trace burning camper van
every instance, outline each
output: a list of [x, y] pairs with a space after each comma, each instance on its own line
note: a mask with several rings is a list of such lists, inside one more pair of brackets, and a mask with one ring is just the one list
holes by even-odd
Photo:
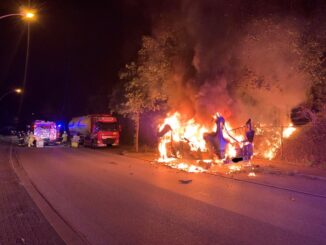
[[[177, 111], [168, 115], [158, 127], [158, 140], [159, 156], [158, 161], [168, 166], [189, 172], [201, 172], [210, 170], [215, 171], [220, 171], [228, 173], [232, 173], [251, 166], [251, 160], [255, 154], [255, 158], [273, 159], [278, 155], [282, 154], [283, 139], [288, 139], [296, 130], [292, 123], [288, 123], [284, 125], [279, 125], [263, 124], [257, 121], [254, 128], [251, 118], [238, 127], [232, 127], [230, 123], [221, 114], [217, 113], [213, 116], [213, 120], [208, 120], [200, 121], [194, 118], [189, 119]], [[255, 153], [254, 150], [254, 138], [255, 140]]]
[[194, 160], [200, 161], [208, 164], [215, 163], [223, 164], [226, 163], [243, 161], [249, 161], [253, 155], [253, 142], [255, 133], [253, 129], [251, 119], [250, 119], [242, 126], [236, 129], [232, 129], [225, 120], [223, 116], [218, 113], [214, 116], [214, 124], [210, 127], [206, 127], [198, 123], [193, 119], [185, 121], [181, 120], [181, 115], [177, 112], [172, 115], [167, 117], [161, 125], [160, 125], [158, 134], [159, 140], [159, 151], [160, 155], [159, 162], [173, 162], [179, 159], [178, 168], [182, 168], [187, 165], [184, 162], [190, 162]]

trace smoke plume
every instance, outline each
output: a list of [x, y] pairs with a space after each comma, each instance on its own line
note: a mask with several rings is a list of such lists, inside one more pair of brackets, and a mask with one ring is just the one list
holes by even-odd
[[[169, 21], [183, 27], [185, 31], [183, 42], [188, 45], [189, 54], [186, 59], [175, 61], [176, 68], [167, 84], [169, 97], [168, 102], [170, 109], [204, 121], [217, 111], [221, 113], [227, 118], [240, 124], [250, 117], [256, 121], [279, 124], [287, 123], [290, 110], [294, 107], [305, 101], [307, 92], [310, 86], [309, 75], [301, 69], [302, 61], [302, 53], [300, 49], [300, 38], [303, 32], [303, 19], [296, 16], [282, 13], [272, 4], [268, 7], [261, 3], [268, 1], [258, 1], [257, 7], [245, 1], [196, 1], [184, 0], [176, 14]], [[155, 26], [153, 33], [157, 33], [161, 30]]]

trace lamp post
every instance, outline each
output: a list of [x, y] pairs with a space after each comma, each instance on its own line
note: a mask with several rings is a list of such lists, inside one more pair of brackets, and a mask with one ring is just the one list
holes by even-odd
[[0, 20], [6, 18], [14, 16], [20, 16], [27, 20], [31, 20], [35, 18], [35, 14], [34, 11], [30, 10], [24, 10], [20, 13], [17, 13], [9, 14], [1, 16], [0, 15]]
[[12, 93], [21, 94], [23, 92], [22, 89], [18, 88], [16, 89], [10, 90], [2, 95], [0, 98], [0, 101], [5, 97], [10, 94]]
[[[6, 18], [13, 16], [18, 16], [22, 17], [23, 20], [27, 22], [27, 38], [26, 51], [25, 66], [24, 70], [23, 89], [25, 89], [27, 79], [27, 75], [29, 56], [30, 36], [30, 22], [34, 21], [37, 18], [35, 9], [32, 9], [30, 6], [30, 0], [28, 6], [29, 7], [21, 7], [20, 12], [18, 13], [14, 13], [1, 16], [0, 15], [0, 20]], [[22, 108], [23, 101], [23, 97], [22, 95], [20, 102], [18, 112], [18, 116], [20, 115]], [[1, 100], [2, 96], [0, 99]]]

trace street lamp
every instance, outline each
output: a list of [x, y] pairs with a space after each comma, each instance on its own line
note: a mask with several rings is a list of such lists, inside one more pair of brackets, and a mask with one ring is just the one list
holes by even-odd
[[[6, 15], [0, 16], [0, 20], [9, 17], [14, 16], [18, 16], [22, 17], [23, 20], [27, 22], [27, 38], [26, 53], [25, 66], [24, 71], [23, 88], [25, 88], [27, 78], [27, 74], [29, 57], [30, 36], [30, 22], [36, 20], [37, 18], [36, 14], [36, 10], [32, 8], [28, 7], [21, 7], [19, 13], [8, 14]], [[22, 106], [23, 101], [23, 97], [22, 95], [19, 107], [19, 111], [18, 114], [20, 114]], [[4, 97], [3, 95], [0, 99], [0, 100]], [[29, 4], [30, 6], [30, 2], [29, 0]], [[15, 91], [16, 93], [18, 92], [16, 91]]]
[[28, 21], [30, 21], [35, 20], [36, 16], [35, 14], [35, 10], [34, 9], [26, 8], [22, 8], [20, 12], [24, 19]]
[[31, 12], [29, 12], [25, 14], [25, 17], [29, 19], [30, 19], [34, 18], [35, 14]]
[[[14, 16], [18, 16], [22, 17], [23, 20], [27, 22], [27, 38], [25, 66], [24, 71], [23, 88], [25, 88], [27, 79], [27, 75], [29, 56], [30, 36], [30, 22], [36, 20], [36, 18], [37, 18], [35, 9], [28, 7], [21, 7], [19, 13], [8, 14], [6, 15], [0, 16], [0, 20], [9, 17]], [[22, 95], [19, 106], [18, 115], [18, 117], [20, 113], [22, 108], [23, 101], [23, 97]], [[9, 91], [9, 92], [0, 97], [0, 101], [8, 94], [12, 93], [12, 91]], [[23, 92], [22, 91], [22, 90], [17, 90], [13, 92], [19, 93]], [[29, 1], [29, 7], [30, 5], [30, 0]]]
[[5, 97], [10, 94], [12, 93], [21, 94], [23, 92], [21, 88], [15, 88], [17, 89], [10, 90], [2, 95], [0, 98], [0, 101]]
[[21, 94], [22, 93], [22, 89], [18, 88], [13, 90], [18, 94]]
[[35, 10], [31, 9], [28, 9], [22, 8], [20, 13], [7, 14], [7, 15], [0, 16], [0, 19], [2, 19], [13, 16], [19, 16], [23, 17], [24, 20], [30, 21], [35, 19]]

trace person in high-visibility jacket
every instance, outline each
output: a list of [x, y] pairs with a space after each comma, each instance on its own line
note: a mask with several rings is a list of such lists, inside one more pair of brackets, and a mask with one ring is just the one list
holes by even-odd
[[68, 140], [68, 136], [66, 131], [64, 131], [62, 135], [62, 144], [65, 145], [66, 145]]
[[35, 138], [33, 133], [31, 131], [28, 136], [28, 147], [32, 147], [34, 144]]
[[71, 144], [71, 146], [74, 147], [78, 148], [80, 139], [80, 137], [78, 133], [76, 134], [72, 137]]

